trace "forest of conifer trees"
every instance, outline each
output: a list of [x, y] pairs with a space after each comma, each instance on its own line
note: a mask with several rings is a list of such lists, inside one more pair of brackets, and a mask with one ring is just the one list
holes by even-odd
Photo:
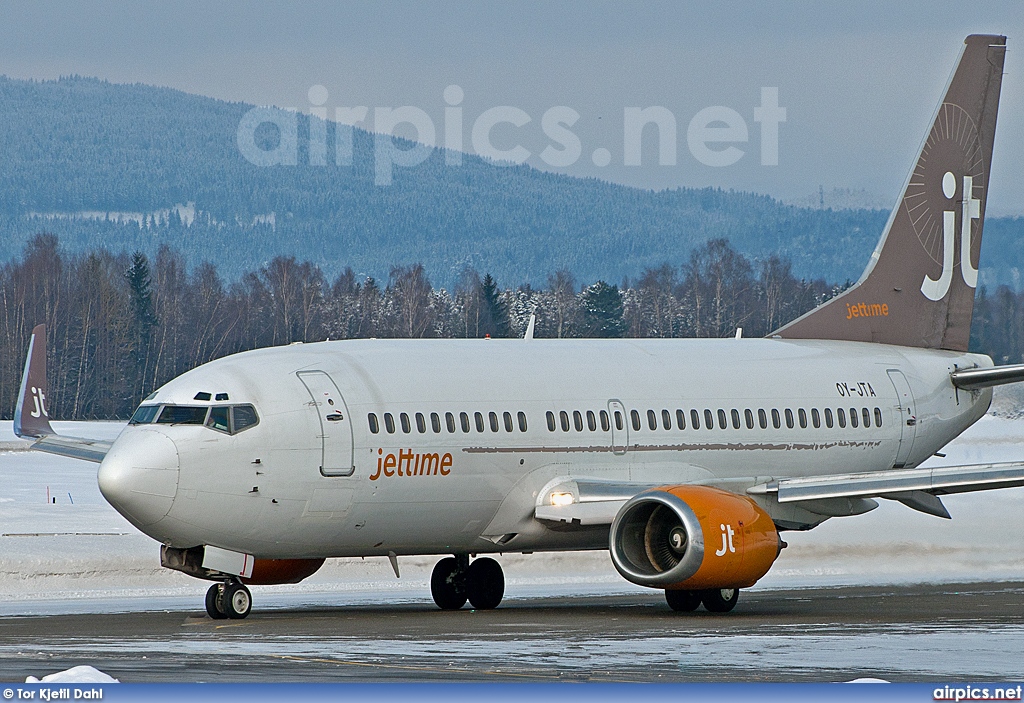
[[[388, 338], [516, 337], [523, 334], [531, 314], [536, 314], [536, 337], [724, 337], [742, 327], [746, 336], [763, 336], [842, 290], [845, 286], [796, 279], [788, 261], [775, 256], [753, 262], [719, 238], [696, 248], [682, 267], [666, 265], [645, 270], [637, 280], [578, 282], [570, 271], [552, 271], [544, 288], [502, 286], [490, 275], [467, 268], [452, 291], [433, 287], [422, 264], [393, 268], [387, 281], [358, 280], [350, 268], [329, 281], [317, 265], [282, 256], [228, 283], [210, 263], [187, 269], [182, 254], [163, 246], [151, 260], [145, 254], [113, 254], [104, 249], [68, 256], [52, 234], [39, 234], [30, 241], [20, 257], [0, 267], [0, 416], [11, 418], [31, 329], [41, 322], [47, 324], [50, 406], [55, 419], [126, 418], [145, 395], [175, 376], [217, 357], [259, 347], [329, 339]], [[993, 295], [979, 290], [972, 341], [973, 349], [991, 354], [999, 364], [1022, 361], [1024, 296], [1002, 287]]]

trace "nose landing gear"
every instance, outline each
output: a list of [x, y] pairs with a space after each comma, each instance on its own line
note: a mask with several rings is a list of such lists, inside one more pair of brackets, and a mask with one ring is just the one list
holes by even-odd
[[207, 592], [205, 600], [205, 604], [208, 615], [213, 619], [243, 619], [251, 612], [252, 602], [251, 593], [245, 585], [234, 579], [225, 582], [213, 584]]
[[504, 591], [504, 578], [502, 569], [496, 561], [490, 558], [479, 558], [470, 563], [468, 555], [462, 554], [440, 560], [435, 566], [431, 578], [431, 594], [438, 607], [444, 610], [456, 610], [461, 608], [468, 600], [475, 609], [482, 610], [494, 609], [500, 604]]

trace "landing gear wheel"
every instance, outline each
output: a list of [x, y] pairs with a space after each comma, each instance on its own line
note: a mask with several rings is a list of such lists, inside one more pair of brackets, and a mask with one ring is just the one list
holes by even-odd
[[477, 559], [470, 564], [466, 576], [466, 591], [470, 602], [473, 607], [480, 610], [487, 610], [496, 608], [501, 602], [504, 591], [504, 578], [501, 566], [493, 559], [484, 557]]
[[731, 611], [735, 606], [738, 600], [739, 593], [739, 589], [713, 589], [700, 592], [700, 598], [708, 612], [723, 613]]
[[224, 619], [228, 617], [223, 609], [222, 594], [223, 584], [215, 583], [209, 589], [206, 594], [205, 601], [206, 610], [210, 618], [217, 620]]
[[224, 587], [222, 601], [227, 617], [234, 619], [242, 619], [248, 616], [251, 610], [252, 602], [251, 594], [247, 588], [243, 584], [233, 581], [228, 583]]
[[437, 606], [443, 610], [456, 610], [462, 607], [467, 599], [465, 584], [465, 572], [461, 570], [455, 557], [448, 557], [439, 561], [434, 567], [431, 577], [431, 594]]
[[666, 589], [665, 594], [666, 600], [671, 609], [678, 612], [691, 612], [696, 610], [701, 603], [701, 594], [698, 592], [683, 590], [674, 590]]

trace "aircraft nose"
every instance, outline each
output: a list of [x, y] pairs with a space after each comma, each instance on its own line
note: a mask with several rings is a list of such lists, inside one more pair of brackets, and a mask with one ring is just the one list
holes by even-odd
[[131, 522], [141, 528], [159, 521], [170, 511], [177, 489], [178, 480], [179, 458], [174, 442], [164, 433], [148, 429], [130, 428], [115, 441], [101, 463], [98, 473], [99, 488], [106, 500]]

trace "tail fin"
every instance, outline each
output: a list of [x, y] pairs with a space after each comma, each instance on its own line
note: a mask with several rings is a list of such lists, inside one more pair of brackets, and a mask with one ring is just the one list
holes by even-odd
[[49, 422], [47, 404], [45, 325], [38, 325], [33, 330], [25, 365], [19, 398], [14, 417], [14, 432], [18, 437], [37, 438], [55, 434]]
[[959, 60], [909, 178], [864, 274], [852, 288], [773, 333], [784, 338], [865, 341], [917, 347], [966, 351], [969, 342], [983, 225], [1006, 41], [1004, 36], [972, 35], [967, 38]]

